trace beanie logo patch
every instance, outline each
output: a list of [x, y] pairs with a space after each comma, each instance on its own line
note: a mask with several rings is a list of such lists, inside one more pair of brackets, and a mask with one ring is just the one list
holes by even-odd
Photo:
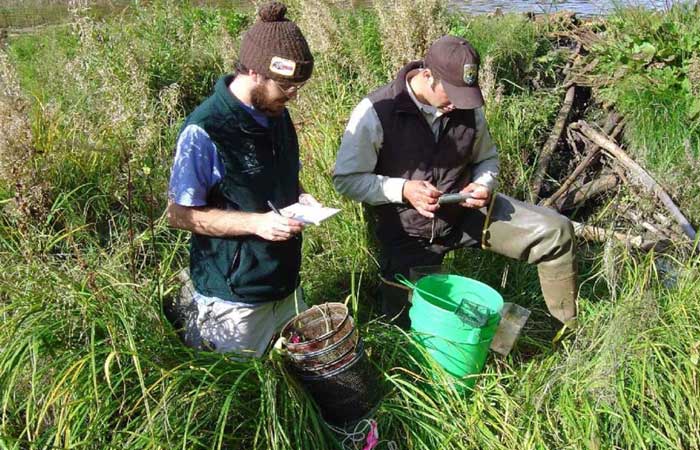
[[269, 70], [275, 74], [287, 77], [293, 77], [296, 67], [296, 62], [294, 61], [276, 56], [271, 59]]

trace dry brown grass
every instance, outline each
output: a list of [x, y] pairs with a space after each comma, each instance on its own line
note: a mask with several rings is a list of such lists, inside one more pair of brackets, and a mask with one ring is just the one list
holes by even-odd
[[361, 40], [353, 37], [358, 32], [352, 23], [343, 17], [343, 11], [347, 11], [348, 2], [340, 0], [298, 0], [291, 2], [292, 14], [306, 37], [313, 52], [320, 57], [317, 62], [314, 78], [330, 77], [339, 82], [338, 76], [356, 74], [356, 79], [363, 85], [360, 89], [370, 89], [376, 87], [378, 81], [367, 63], [361, 47]]
[[7, 96], [16, 96], [20, 95], [20, 89], [16, 73], [10, 62], [6, 53], [0, 48], [0, 95]]
[[234, 66], [238, 58], [239, 39], [236, 36], [235, 38], [223, 30], [221, 30], [219, 34], [219, 42], [220, 42], [218, 50], [223, 62], [223, 69], [228, 72], [233, 72]]
[[[53, 88], [67, 93], [80, 101], [63, 102], [60, 120], [62, 128], [74, 135], [87, 137], [88, 143], [77, 148], [68, 142], [72, 152], [81, 153], [95, 151], [110, 147], [114, 141], [120, 142], [124, 149], [138, 158], [143, 157], [146, 150], [157, 147], [163, 130], [180, 120], [182, 113], [179, 108], [182, 95], [182, 84], [175, 83], [162, 87], [159, 92], [154, 92], [158, 102], [148, 95], [151, 90], [149, 76], [144, 59], [149, 50], [128, 44], [128, 35], [111, 34], [108, 46], [105, 37], [108, 30], [104, 25], [96, 22], [85, 16], [76, 15], [73, 24], [74, 34], [79, 37], [79, 45], [75, 55], [65, 61], [65, 77]], [[235, 58], [235, 53], [229, 46], [236, 47], [230, 42], [223, 42], [217, 51]]]
[[688, 69], [688, 77], [690, 81], [691, 87], [691, 91], [694, 96], [700, 96], [700, 54], [694, 54], [690, 61]]
[[502, 102], [504, 91], [503, 84], [498, 82], [495, 67], [495, 59], [492, 55], [487, 55], [484, 60], [480, 68], [479, 80], [479, 84], [486, 102], [490, 104]]
[[391, 0], [384, 2], [376, 2], [374, 7], [378, 15], [384, 49], [384, 56], [390, 76], [394, 75], [397, 70], [411, 60], [421, 59], [432, 42], [447, 32], [447, 2], [443, 0]]
[[47, 205], [46, 182], [34, 167], [33, 160], [36, 152], [34, 148], [30, 121], [28, 117], [30, 106], [28, 101], [22, 96], [16, 74], [6, 53], [0, 49], [0, 177], [11, 182], [15, 191], [14, 201], [10, 203], [6, 209], [7, 213], [20, 215], [27, 219], [36, 219], [45, 213]]
[[318, 53], [326, 53], [339, 50], [342, 43], [342, 28], [337, 22], [332, 12], [338, 2], [331, 0], [306, 0], [292, 3], [293, 12], [297, 17], [297, 23], [304, 34], [313, 52]]

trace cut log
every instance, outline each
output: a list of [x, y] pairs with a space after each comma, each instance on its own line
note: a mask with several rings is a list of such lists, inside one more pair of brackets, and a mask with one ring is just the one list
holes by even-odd
[[576, 90], [576, 86], [572, 85], [567, 91], [564, 102], [555, 121], [553, 129], [544, 145], [539, 157], [537, 167], [533, 176], [532, 186], [530, 196], [531, 203], [537, 203], [545, 174], [552, 156], [557, 146], [567, 122], [573, 105]]
[[627, 217], [635, 224], [637, 224], [648, 231], [662, 238], [668, 239], [672, 237], [665, 231], [660, 229], [654, 225], [644, 220], [644, 219], [640, 214], [632, 210], [628, 210], [623, 213]]
[[[542, 206], [551, 207], [561, 196], [567, 192], [576, 180], [584, 171], [598, 156], [600, 147], [592, 143], [587, 150], [584, 158], [577, 166], [568, 178], [562, 184], [558, 190], [548, 198], [540, 203]], [[604, 127], [605, 134], [612, 133], [611, 137], [616, 140], [623, 128], [625, 123], [620, 116], [614, 113], [610, 113]]]
[[556, 202], [556, 208], [560, 211], [575, 209], [576, 208], [588, 200], [612, 189], [618, 184], [618, 179], [615, 175], [609, 174], [608, 175], [604, 175], [581, 186], [580, 188], [573, 190]]
[[671, 226], [671, 220], [667, 217], [664, 215], [657, 212], [655, 212], [654, 214], [653, 212], [653, 217], [663, 226], [667, 228]]
[[619, 163], [627, 169], [628, 174], [627, 176], [631, 183], [657, 196], [662, 203], [669, 211], [674, 218], [680, 225], [684, 233], [693, 241], [696, 239], [696, 232], [685, 216], [675, 204], [671, 198], [659, 184], [637, 163], [630, 157], [615, 143], [608, 137], [602, 134], [594, 129], [584, 121], [578, 121], [574, 127], [580, 131]]
[[602, 38], [598, 34], [591, 30], [586, 28], [578, 28], [571, 31], [558, 31], [549, 33], [549, 37], [557, 39], [567, 39], [579, 43], [586, 50], [590, 50], [592, 47], [601, 42]]
[[[579, 61], [582, 49], [582, 45], [579, 41], [576, 46], [562, 72], [565, 76], [568, 80], [572, 67]], [[569, 85], [565, 79], [564, 85]]]
[[648, 240], [638, 235], [630, 235], [572, 221], [576, 236], [587, 241], [596, 242], [605, 242], [610, 239], [614, 239], [624, 244], [629, 247], [638, 249], [644, 251], [656, 250], [657, 251], [662, 251], [666, 249], [672, 244], [668, 239], [654, 240]]
[[562, 184], [558, 190], [548, 198], [541, 202], [541, 206], [549, 207], [553, 205], [563, 194], [567, 192], [572, 185], [581, 174], [593, 161], [599, 155], [599, 147], [595, 146], [589, 148], [584, 158], [577, 166], [571, 174]]

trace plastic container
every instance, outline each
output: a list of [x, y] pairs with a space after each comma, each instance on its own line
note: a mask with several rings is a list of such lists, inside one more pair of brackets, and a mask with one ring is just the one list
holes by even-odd
[[409, 280], [415, 283], [422, 278], [429, 275], [442, 274], [448, 274], [447, 269], [440, 265], [427, 265], [423, 266], [417, 266], [410, 268], [409, 273]]
[[456, 275], [431, 275], [421, 278], [415, 285], [404, 279], [399, 281], [413, 288], [413, 303], [409, 312], [414, 338], [420, 345], [424, 346], [435, 360], [449, 373], [457, 377], [463, 377], [480, 373], [485, 363], [491, 341], [498, 327], [503, 300], [500, 294], [488, 285], [472, 279]]
[[495, 335], [490, 345], [490, 349], [502, 355], [507, 356], [512, 349], [521, 332], [530, 314], [530, 310], [513, 303], [505, 303], [501, 312], [501, 320]]

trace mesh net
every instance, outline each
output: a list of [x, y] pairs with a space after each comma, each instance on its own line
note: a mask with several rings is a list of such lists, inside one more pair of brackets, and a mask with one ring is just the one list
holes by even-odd
[[379, 373], [368, 360], [364, 351], [364, 347], [360, 341], [353, 359], [333, 372], [317, 376], [300, 376], [301, 382], [318, 406], [324, 419], [330, 424], [344, 426], [354, 423], [364, 418], [375, 409], [381, 398], [381, 386]]
[[456, 309], [455, 313], [463, 323], [474, 328], [482, 328], [487, 322], [491, 312], [485, 307], [472, 302], [464, 298], [461, 301]]

